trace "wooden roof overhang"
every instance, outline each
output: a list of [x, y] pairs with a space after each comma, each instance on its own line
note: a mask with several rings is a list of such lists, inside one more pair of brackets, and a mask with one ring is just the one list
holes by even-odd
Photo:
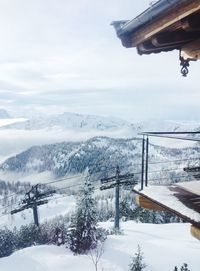
[[117, 34], [121, 41], [123, 46], [127, 48], [136, 47], [138, 52], [140, 55], [170, 51], [175, 49], [180, 50], [180, 56], [182, 59], [187, 61], [200, 59], [200, 0], [160, 0], [131, 21], [115, 21], [111, 23], [115, 27]]

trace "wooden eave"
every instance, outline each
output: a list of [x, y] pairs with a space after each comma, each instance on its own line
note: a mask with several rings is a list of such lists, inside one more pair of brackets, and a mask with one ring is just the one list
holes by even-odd
[[[137, 47], [138, 53], [141, 54], [158, 53], [162, 51], [168, 51], [181, 48], [185, 45], [194, 41], [200, 39], [200, 0], [191, 0], [189, 1], [175, 1], [178, 3], [176, 5], [172, 5], [172, 7], [165, 10], [151, 19], [151, 13], [153, 17], [153, 10], [156, 10], [156, 3], [154, 9], [150, 9], [145, 12], [147, 18], [148, 15], [148, 19], [143, 25], [142, 23], [136, 27], [130, 28], [131, 24], [133, 24], [134, 20], [140, 20], [140, 15], [133, 20], [125, 23], [117, 31], [118, 36], [121, 40], [123, 45], [128, 48], [133, 47]], [[167, 1], [165, 1], [158, 1], [163, 3]]]

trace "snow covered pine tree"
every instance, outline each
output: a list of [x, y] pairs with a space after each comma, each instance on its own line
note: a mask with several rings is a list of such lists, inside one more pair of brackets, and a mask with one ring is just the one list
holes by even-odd
[[139, 245], [138, 246], [138, 247], [137, 251], [133, 257], [132, 256], [132, 261], [130, 265], [129, 264], [130, 269], [128, 270], [133, 271], [142, 271], [146, 266], [146, 265], [143, 261], [143, 252], [142, 254], [141, 249]]
[[92, 197], [94, 190], [94, 188], [91, 183], [89, 176], [86, 176], [84, 187], [80, 191], [79, 195], [77, 199], [77, 208], [70, 227], [68, 232], [68, 236], [67, 240], [68, 246], [75, 254], [82, 254], [86, 253], [91, 249], [95, 248], [97, 244], [97, 221], [96, 202]]
[[4, 229], [0, 229], [0, 258], [2, 257], [9, 256], [14, 251], [15, 247], [15, 236], [13, 232], [6, 228]]

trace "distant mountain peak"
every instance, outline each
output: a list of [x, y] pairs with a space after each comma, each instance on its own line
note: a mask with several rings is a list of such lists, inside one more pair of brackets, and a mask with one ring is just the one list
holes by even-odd
[[127, 128], [133, 130], [134, 127], [130, 125], [127, 121], [117, 118], [113, 117], [108, 117], [92, 115], [87, 115], [75, 113], [65, 112], [64, 113], [56, 115], [47, 116], [39, 117], [32, 118], [23, 123], [11, 125], [10, 124], [9, 128], [23, 129], [30, 130], [36, 130], [45, 129], [49, 130], [58, 129], [66, 130], [85, 131], [90, 131], [94, 130], [101, 131], [106, 131], [119, 130], [123, 128]]

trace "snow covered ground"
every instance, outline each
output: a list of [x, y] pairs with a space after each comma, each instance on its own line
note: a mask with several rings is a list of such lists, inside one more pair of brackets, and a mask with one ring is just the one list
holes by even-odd
[[[147, 271], [173, 271], [176, 264], [179, 268], [184, 262], [188, 264], [190, 271], [199, 271], [199, 266], [200, 262], [199, 258], [200, 242], [193, 238], [189, 232], [190, 224], [167, 224], [163, 225], [147, 224], [138, 224], [129, 220], [128, 222], [123, 222], [121, 226], [124, 231], [124, 235], [113, 235], [109, 236], [104, 245], [104, 251], [99, 263], [98, 271], [127, 271], [129, 270], [128, 266], [132, 257], [137, 250], [138, 243], [141, 247], [142, 251], [144, 254], [144, 260], [147, 266], [144, 270]], [[74, 256], [71, 252], [64, 247], [48, 246], [37, 246], [24, 249], [16, 252], [12, 255], [8, 257], [0, 259], [0, 271], [12, 271], [16, 269], [23, 271], [91, 271], [95, 270], [94, 266], [89, 255]], [[101, 224], [106, 228], [112, 227], [111, 222]]]

